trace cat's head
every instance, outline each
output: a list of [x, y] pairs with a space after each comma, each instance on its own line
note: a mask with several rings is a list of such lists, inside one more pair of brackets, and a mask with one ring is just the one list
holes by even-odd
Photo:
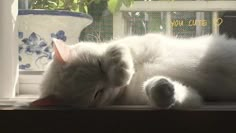
[[120, 84], [114, 84], [110, 79], [107, 69], [109, 69], [106, 62], [106, 47], [101, 44], [93, 43], [80, 43], [76, 45], [67, 45], [62, 41], [55, 39], [53, 40], [54, 54], [54, 59], [49, 66], [44, 75], [44, 78], [41, 87], [41, 98], [53, 96], [61, 100], [65, 104], [82, 107], [95, 106], [100, 106], [108, 104], [113, 101], [115, 97], [119, 94], [121, 90], [124, 86]]

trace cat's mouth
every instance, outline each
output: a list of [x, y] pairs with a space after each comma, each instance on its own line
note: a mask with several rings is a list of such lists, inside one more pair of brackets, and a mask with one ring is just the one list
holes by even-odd
[[80, 104], [80, 106], [76, 105], [78, 104], [73, 104], [73, 102], [69, 102], [60, 98], [57, 98], [59, 97], [52, 95], [47, 96], [42, 98], [40, 98], [30, 103], [29, 106], [34, 108], [35, 107], [37, 108], [44, 107], [48, 108], [53, 107], [51, 108], [57, 107], [61, 108], [62, 106], [62, 108], [66, 107], [85, 108], [89, 106], [85, 105], [84, 106]]
[[40, 98], [30, 103], [30, 107], [43, 107], [58, 106], [63, 106], [63, 100], [60, 99], [55, 96], [51, 95], [43, 98]]

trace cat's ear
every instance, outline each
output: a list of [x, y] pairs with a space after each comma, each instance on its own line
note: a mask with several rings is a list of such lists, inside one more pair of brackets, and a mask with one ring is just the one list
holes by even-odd
[[55, 38], [51, 39], [53, 40], [53, 48], [55, 53], [54, 58], [59, 61], [59, 62], [63, 64], [67, 63], [71, 55], [71, 52], [70, 47], [61, 40]]

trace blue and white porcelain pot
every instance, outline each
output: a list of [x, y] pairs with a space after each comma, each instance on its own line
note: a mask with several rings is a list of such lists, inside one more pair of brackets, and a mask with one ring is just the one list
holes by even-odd
[[40, 71], [45, 70], [45, 68], [48, 63], [52, 58], [52, 45], [51, 47], [52, 37], [60, 39], [64, 41], [68, 44], [73, 44], [78, 43], [80, 34], [83, 29], [92, 23], [93, 20], [91, 16], [87, 14], [67, 11], [55, 10], [19, 10], [18, 15], [18, 32], [19, 54], [19, 66], [20, 70], [35, 71]]

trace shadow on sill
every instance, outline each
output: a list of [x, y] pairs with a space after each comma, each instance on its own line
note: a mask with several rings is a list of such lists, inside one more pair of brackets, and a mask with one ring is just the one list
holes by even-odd
[[[147, 133], [151, 130], [168, 132], [170, 131], [174, 131], [174, 133], [181, 131], [196, 132], [200, 133], [205, 132], [213, 132], [215, 133], [219, 131], [224, 132], [232, 131], [236, 131], [235, 123], [230, 121], [236, 121], [236, 103], [220, 103], [222, 104], [216, 103], [218, 104], [210, 104], [203, 107], [199, 109], [193, 110], [156, 110], [148, 106], [110, 106], [105, 108], [99, 109], [89, 108], [91, 109], [84, 109], [60, 107], [31, 108], [26, 106], [14, 107], [0, 107], [0, 116], [1, 120], [0, 123], [2, 126], [1, 122], [7, 125], [23, 125], [19, 128], [24, 131], [29, 131], [33, 132], [37, 131], [42, 132], [46, 131], [50, 131], [51, 133], [65, 131], [65, 133], [68, 133], [68, 131], [89, 132], [103, 132], [105, 131], [111, 133], [117, 132], [122, 133], [125, 131], [138, 133], [139, 131]], [[7, 130], [14, 130], [14, 128], [7, 128]], [[17, 132], [19, 129], [17, 127]]]
[[[160, 110], [155, 110], [151, 108], [147, 107], [138, 106], [134, 107], [128, 106], [130, 107], [109, 107], [105, 109], [83, 109], [61, 108], [56, 107], [52, 108], [29, 108], [25, 107], [16, 109], [0, 110], [1, 125], [1, 131], [5, 126], [2, 125], [11, 125], [11, 126], [8, 126], [7, 131], [11, 131], [17, 129], [17, 131], [28, 131], [32, 132], [32, 133], [36, 131], [41, 132], [49, 131], [51, 133], [55, 133], [63, 131], [66, 133], [72, 132], [96, 132], [123, 133], [124, 131], [133, 132], [142, 132], [147, 133], [153, 130], [157, 132], [164, 131], [163, 133], [171, 132], [172, 133], [176, 133], [184, 131], [191, 133], [195, 132], [202, 133], [207, 131], [207, 133], [212, 132], [216, 133], [217, 132], [225, 133], [229, 131], [236, 131], [235, 125], [234, 121], [236, 120], [236, 108], [232, 109], [217, 109], [209, 111], [204, 110], [200, 111], [190, 111]], [[20, 128], [13, 128], [12, 129], [12, 125], [16, 125], [20, 126]], [[229, 110], [235, 110], [233, 111], [227, 111]]]
[[101, 108], [81, 108], [61, 106], [57, 106], [39, 107], [32, 107], [28, 106], [28, 103], [19, 103], [21, 104], [16, 104], [8, 105], [10, 104], [4, 105], [5, 104], [0, 105], [0, 110], [68, 110], [87, 111], [150, 111], [148, 112], [153, 111], [236, 111], [236, 103], [209, 103], [200, 108], [196, 109], [189, 109], [177, 110], [173, 109], [165, 110], [161, 110], [145, 105], [117, 105], [109, 106]]

